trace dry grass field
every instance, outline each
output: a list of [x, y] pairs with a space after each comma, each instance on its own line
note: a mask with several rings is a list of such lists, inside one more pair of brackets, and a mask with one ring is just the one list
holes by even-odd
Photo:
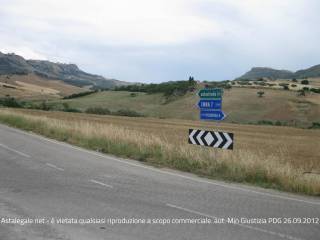
[[[133, 158], [160, 167], [169, 167], [212, 178], [254, 184], [260, 186], [313, 195], [320, 195], [320, 173], [320, 142], [320, 131], [285, 127], [243, 125], [226, 123], [222, 124], [206, 123], [198, 121], [170, 119], [136, 118], [109, 116], [100, 116], [74, 113], [54, 112], [48, 112], [32, 110], [16, 110], [1, 108], [0, 113], [0, 122], [83, 147], [124, 157]], [[235, 142], [233, 151], [191, 145], [187, 144], [189, 128], [196, 128], [227, 131], [235, 134]]]
[[87, 90], [74, 86], [70, 85], [58, 80], [50, 80], [44, 79], [34, 74], [30, 74], [26, 75], [0, 75], [0, 97], [5, 97], [3, 96], [9, 95], [19, 99], [48, 99], [55, 99], [75, 93], [77, 93]]

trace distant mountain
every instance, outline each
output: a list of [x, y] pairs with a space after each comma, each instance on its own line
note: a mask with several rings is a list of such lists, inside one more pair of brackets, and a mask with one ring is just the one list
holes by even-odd
[[270, 68], [262, 67], [255, 67], [240, 77], [238, 78], [241, 79], [252, 79], [265, 78], [263, 77], [276, 79], [279, 78], [283, 78], [285, 79], [290, 78], [292, 77], [294, 73], [286, 70], [278, 70]]
[[304, 70], [300, 70], [295, 73], [295, 78], [307, 78], [320, 77], [320, 65], [317, 65], [313, 66], [309, 68]]
[[106, 88], [112, 88], [116, 86], [126, 85], [130, 83], [128, 83], [114, 79], [108, 79], [101, 76], [87, 73], [79, 69], [76, 64], [72, 64], [54, 63], [49, 61], [35, 60], [26, 60], [22, 57], [14, 54], [4, 54], [0, 52], [0, 75], [9, 74], [26, 74], [33, 73], [47, 79], [54, 79], [61, 80], [69, 84], [81, 87], [91, 85], [93, 89]]
[[293, 72], [286, 70], [280, 70], [264, 67], [255, 67], [237, 79], [248, 79], [252, 80], [260, 78], [282, 79], [301, 78], [307, 78], [320, 77], [320, 65], [316, 65], [307, 69], [301, 70], [295, 71], [297, 72]]

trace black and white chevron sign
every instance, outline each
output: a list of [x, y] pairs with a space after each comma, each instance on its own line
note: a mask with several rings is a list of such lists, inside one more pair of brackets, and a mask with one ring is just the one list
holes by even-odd
[[233, 133], [220, 132], [214, 131], [209, 131], [193, 129], [189, 129], [189, 143], [192, 144], [217, 148], [228, 149], [233, 149]]

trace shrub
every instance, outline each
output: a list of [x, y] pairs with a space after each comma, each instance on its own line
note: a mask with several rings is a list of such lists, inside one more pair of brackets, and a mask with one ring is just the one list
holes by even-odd
[[111, 111], [109, 109], [100, 107], [91, 107], [87, 109], [86, 110], [85, 112], [89, 114], [107, 115], [110, 115], [111, 113]]
[[23, 104], [15, 99], [14, 97], [7, 96], [6, 98], [0, 99], [0, 105], [7, 107], [18, 108], [23, 108]]
[[63, 109], [64, 112], [68, 112], [81, 113], [82, 111], [78, 109], [74, 108], [69, 108], [67, 109]]
[[310, 84], [309, 83], [309, 81], [307, 80], [303, 80], [302, 79], [301, 84], [306, 85]]
[[95, 91], [89, 91], [78, 93], [72, 94], [68, 96], [63, 97], [63, 99], [70, 99], [86, 96], [97, 92], [97, 90], [93, 90]]
[[116, 112], [111, 113], [114, 115], [121, 116], [136, 117], [140, 117], [144, 116], [144, 115], [132, 110], [126, 109], [121, 109]]
[[298, 96], [305, 96], [306, 94], [305, 95], [305, 90], [302, 89], [298, 91]]
[[259, 125], [274, 125], [272, 121], [266, 120], [260, 120], [256, 123]]
[[150, 94], [155, 93], [162, 93], [166, 96], [169, 96], [174, 94], [177, 95], [183, 95], [187, 93], [189, 91], [193, 91], [196, 87], [196, 81], [191, 78], [187, 81], [178, 81], [166, 82], [158, 84], [136, 84], [124, 86], [117, 87], [113, 90], [118, 91], [140, 92], [145, 92]]
[[258, 97], [262, 97], [265, 93], [264, 91], [259, 91], [258, 93], [257, 91]]
[[320, 93], [320, 88], [316, 89], [317, 88], [312, 88], [309, 90], [315, 93]]
[[288, 124], [285, 122], [277, 121], [273, 124], [276, 126], [285, 126]]
[[46, 111], [49, 111], [51, 108], [47, 103], [46, 101], [42, 101], [40, 105], [39, 104], [38, 109]]
[[320, 122], [313, 122], [311, 127], [308, 128], [312, 129], [320, 129]]

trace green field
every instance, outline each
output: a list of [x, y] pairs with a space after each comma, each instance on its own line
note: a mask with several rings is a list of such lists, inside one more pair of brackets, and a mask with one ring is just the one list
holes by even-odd
[[[226, 122], [245, 123], [256, 123], [263, 120], [276, 121], [292, 126], [297, 126], [308, 127], [314, 122], [318, 122], [320, 118], [320, 94], [312, 93], [308, 93], [305, 97], [297, 96], [296, 92], [290, 91], [267, 89], [262, 89], [265, 93], [264, 97], [258, 98], [257, 93], [260, 89], [244, 88], [233, 88], [230, 90], [225, 90], [223, 98], [223, 110], [227, 115]], [[71, 108], [79, 109], [83, 111], [90, 107], [100, 107], [107, 108], [112, 111], [116, 111], [120, 109], [128, 109], [136, 111], [149, 117], [164, 118], [170, 118], [196, 120], [199, 119], [199, 111], [196, 105], [199, 99], [196, 92], [189, 92], [183, 96], [177, 97], [168, 101], [162, 94], [156, 94], [136, 93], [136, 96], [132, 97], [130, 92], [118, 91], [104, 91], [83, 97], [65, 100], [56, 100], [49, 102], [56, 108], [62, 108], [62, 103], [67, 102]]]

